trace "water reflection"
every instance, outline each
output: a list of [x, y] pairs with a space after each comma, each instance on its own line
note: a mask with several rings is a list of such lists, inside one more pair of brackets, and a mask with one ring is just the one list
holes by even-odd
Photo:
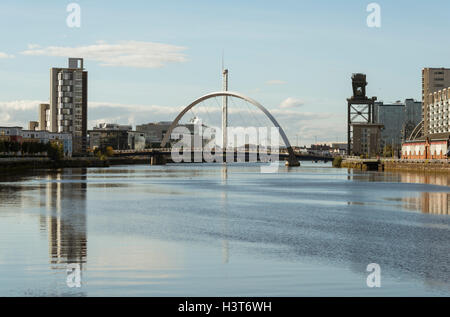
[[223, 188], [221, 192], [222, 215], [223, 221], [223, 232], [224, 238], [222, 242], [223, 248], [222, 246], [223, 252], [223, 263], [229, 263], [229, 242], [227, 237], [228, 235], [228, 199], [226, 185], [227, 187], [228, 172], [227, 165], [225, 162], [222, 166], [222, 184]]
[[[406, 197], [402, 199], [405, 204], [405, 208], [419, 210], [424, 213], [443, 215], [449, 215], [449, 199], [450, 193], [432, 192], [424, 192], [419, 195], [421, 196], [411, 197]], [[401, 182], [407, 183], [424, 184], [429, 184], [441, 186], [449, 186], [450, 182], [450, 176], [446, 174], [431, 174], [409, 173], [401, 173], [399, 175]]]
[[82, 265], [86, 263], [87, 251], [86, 205], [86, 169], [66, 169], [56, 173], [48, 174], [41, 182], [40, 195], [42, 203], [45, 204], [45, 214], [41, 214], [40, 224], [45, 226], [48, 235], [50, 263], [56, 265], [60, 264], [75, 263]]
[[[438, 189], [434, 192], [419, 192], [414, 196], [404, 197], [395, 199], [389, 198], [385, 199], [391, 201], [396, 201], [403, 203], [403, 207], [408, 210], [420, 211], [423, 213], [441, 215], [449, 215], [450, 205], [450, 175], [446, 173], [429, 173], [407, 172], [377, 172], [369, 173], [349, 170], [347, 176], [347, 180], [351, 181], [370, 182], [402, 183], [417, 184], [423, 184], [447, 187], [447, 188]], [[363, 205], [368, 205], [368, 202], [349, 202], [349, 204], [354, 205], [358, 204]]]
[[[184, 165], [161, 167], [118, 167], [102, 170], [71, 169], [20, 179], [18, 183], [0, 184], [0, 199], [9, 195], [15, 195], [9, 206], [0, 209], [5, 216], [27, 214], [32, 221], [32, 232], [38, 216], [43, 237], [39, 251], [24, 249], [36, 235], [26, 235], [13, 246], [8, 244], [5, 249], [26, 255], [25, 265], [38, 267], [25, 277], [41, 287], [50, 275], [62, 287], [54, 291], [54, 283], [48, 286], [49, 294], [75, 293], [65, 285], [65, 268], [68, 263], [80, 264], [85, 274], [87, 267], [87, 207], [90, 213], [90, 244], [89, 273], [82, 277], [83, 288], [78, 290], [90, 295], [116, 295], [120, 293], [139, 295], [232, 294], [240, 287], [244, 295], [257, 289], [264, 295], [264, 289], [273, 289], [282, 294], [292, 295], [315, 290], [319, 293], [328, 286], [338, 292], [338, 287], [357, 295], [360, 287], [365, 287], [366, 265], [373, 262], [382, 265], [383, 282], [400, 275], [415, 287], [391, 283], [391, 288], [384, 286], [382, 290], [387, 295], [404, 290], [422, 292], [423, 283], [448, 294], [449, 288], [448, 259], [449, 218], [397, 211], [403, 209], [448, 215], [448, 199], [450, 188], [426, 185], [420, 183], [449, 186], [448, 175], [425, 175], [418, 173], [359, 173], [327, 168], [309, 168], [305, 163], [301, 169], [260, 176], [258, 166], [231, 165], [200, 166]], [[304, 265], [303, 259], [310, 259], [319, 269], [304, 273], [311, 277], [311, 284], [305, 284], [305, 276], [296, 271]], [[333, 280], [340, 266], [351, 272], [351, 278], [337, 282]], [[3, 237], [13, 236], [18, 227], [10, 227]], [[8, 288], [23, 288], [15, 277]], [[20, 269], [16, 258], [4, 258]], [[203, 280], [212, 288], [203, 288]], [[322, 269], [323, 262], [332, 265]], [[398, 291], [392, 289], [392, 285], [400, 287]], [[51, 272], [44, 277], [43, 270]]]

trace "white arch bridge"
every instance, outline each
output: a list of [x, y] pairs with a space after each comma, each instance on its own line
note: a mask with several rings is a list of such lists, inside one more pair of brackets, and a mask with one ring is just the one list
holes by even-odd
[[185, 114], [197, 105], [208, 99], [219, 97], [233, 97], [241, 99], [251, 104], [256, 107], [264, 113], [277, 129], [278, 127], [279, 132], [288, 152], [288, 156], [286, 161], [286, 165], [291, 166], [299, 166], [300, 164], [284, 131], [277, 121], [270, 113], [267, 109], [258, 102], [253, 99], [242, 94], [236, 92], [226, 91], [221, 91], [217, 92], [210, 93], [199, 98], [194, 101], [182, 110], [174, 120], [165, 135], [161, 143], [161, 148], [165, 148], [165, 147], [168, 142], [173, 130], [177, 127], [180, 121]]

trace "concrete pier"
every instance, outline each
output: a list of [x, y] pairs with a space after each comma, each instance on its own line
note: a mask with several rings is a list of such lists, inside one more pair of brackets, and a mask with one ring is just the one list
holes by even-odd
[[166, 165], [166, 159], [164, 155], [162, 154], [156, 154], [151, 157], [151, 161], [150, 164], [153, 165]]

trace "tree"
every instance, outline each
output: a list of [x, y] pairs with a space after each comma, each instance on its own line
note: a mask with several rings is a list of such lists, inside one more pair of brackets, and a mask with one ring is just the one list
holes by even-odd
[[62, 159], [64, 155], [63, 151], [63, 147], [62, 144], [49, 142], [47, 145], [47, 154], [49, 158], [55, 161], [58, 161]]
[[111, 146], [107, 146], [105, 150], [105, 154], [107, 157], [111, 157], [114, 156], [114, 151], [112, 147]]
[[340, 168], [343, 160], [344, 159], [340, 156], [336, 156], [333, 160], [332, 165], [333, 167]]
[[383, 150], [383, 156], [386, 157], [392, 157], [393, 155], [393, 153], [392, 146], [389, 144], [385, 146]]

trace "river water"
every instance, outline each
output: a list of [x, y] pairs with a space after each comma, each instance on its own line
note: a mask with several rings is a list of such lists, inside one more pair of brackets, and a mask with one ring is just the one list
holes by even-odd
[[[281, 165], [278, 173], [262, 174], [258, 164], [234, 163], [225, 168], [219, 164], [174, 164], [163, 166], [122, 166], [100, 169], [66, 169], [59, 171], [45, 171], [24, 176], [0, 176], [0, 296], [450, 296], [450, 177], [446, 175], [428, 175], [409, 173], [356, 172], [321, 163], [303, 163], [301, 167], [288, 169]], [[370, 288], [367, 283], [367, 265], [375, 262], [382, 269], [379, 278], [382, 287]]]

